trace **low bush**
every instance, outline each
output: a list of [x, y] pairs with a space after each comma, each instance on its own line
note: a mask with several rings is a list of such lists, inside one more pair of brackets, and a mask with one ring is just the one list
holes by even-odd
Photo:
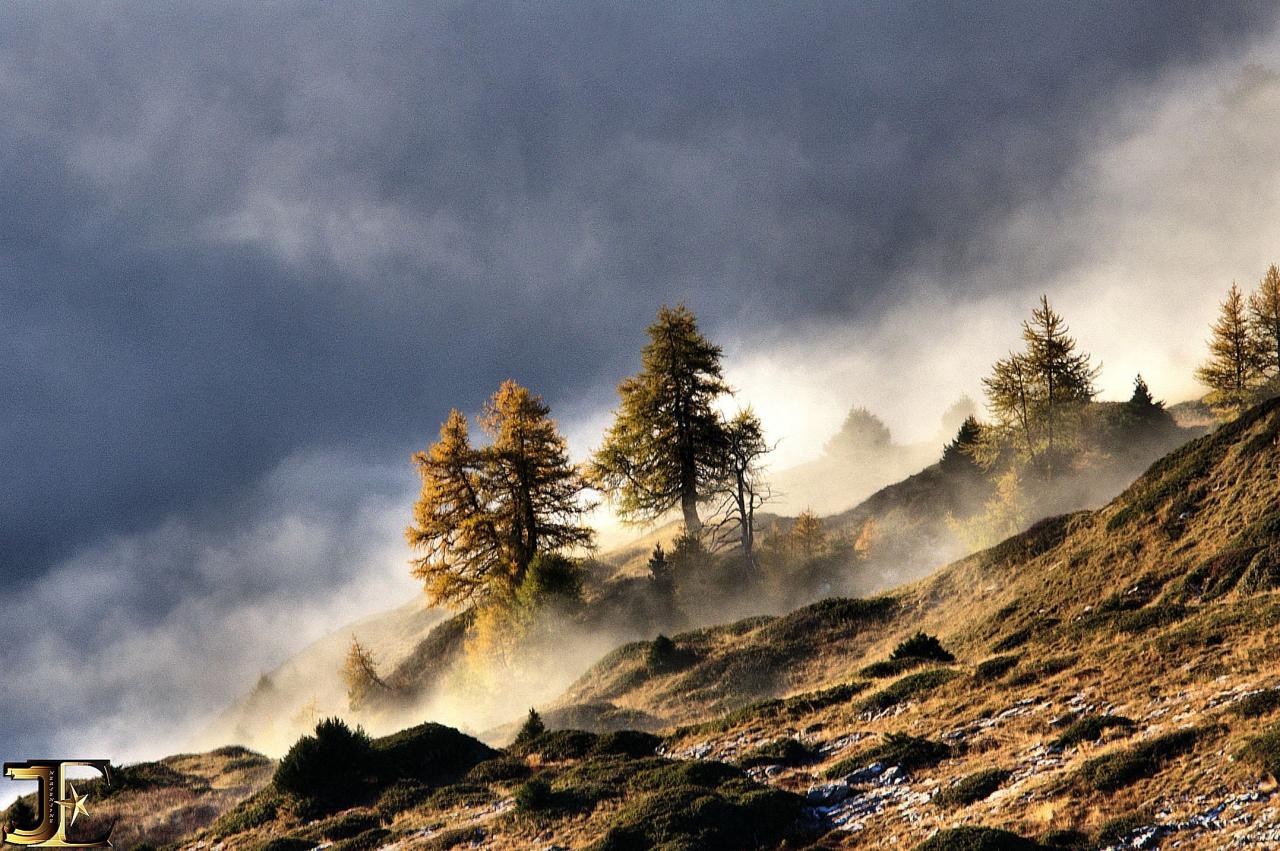
[[946, 663], [955, 662], [955, 657], [943, 647], [936, 637], [918, 631], [916, 634], [898, 644], [890, 656], [890, 660], [918, 659]]
[[425, 723], [373, 741], [375, 766], [379, 780], [382, 785], [399, 780], [414, 780], [437, 786], [456, 782], [478, 763], [494, 758], [499, 752], [451, 727], [433, 723]]
[[1280, 708], [1280, 688], [1269, 688], [1249, 694], [1237, 701], [1233, 708], [1233, 712], [1240, 717], [1248, 719], [1256, 718], [1271, 714]]
[[978, 681], [987, 682], [1000, 679], [1017, 665], [1022, 657], [1015, 655], [999, 655], [983, 661], [976, 666], [974, 676]]
[[660, 634], [649, 644], [647, 656], [647, 669], [654, 673], [668, 673], [682, 670], [697, 661], [697, 654], [690, 649], [682, 648], [665, 635]]
[[274, 774], [273, 785], [283, 792], [333, 806], [345, 804], [361, 789], [373, 766], [373, 750], [371, 740], [361, 727], [353, 731], [340, 718], [330, 718], [318, 723], [314, 734], [300, 737], [282, 759]]
[[237, 804], [214, 822], [209, 831], [215, 837], [223, 837], [250, 830], [275, 820], [282, 802], [279, 794], [272, 788], [266, 788]]
[[918, 658], [907, 657], [903, 658], [878, 661], [866, 666], [859, 671], [859, 675], [867, 678], [878, 679], [888, 678], [925, 665], [928, 661]]
[[1074, 666], [1079, 658], [1074, 655], [1062, 655], [1027, 664], [1017, 671], [1013, 675], [1007, 682], [1012, 686], [1024, 686], [1033, 684], [1067, 670]]
[[593, 847], [593, 851], [648, 851], [652, 849], [752, 849], [778, 846], [797, 821], [804, 799], [793, 793], [756, 785], [740, 788], [709, 789], [693, 786], [667, 788], [626, 803], [616, 814], [605, 836]]
[[859, 712], [878, 712], [892, 707], [910, 698], [943, 685], [959, 676], [959, 672], [951, 669], [933, 669], [904, 677], [889, 686], [867, 697], [858, 704]]
[[936, 764], [950, 755], [951, 749], [947, 744], [902, 733], [888, 733], [880, 744], [833, 764], [824, 773], [828, 778], [839, 779], [871, 764], [878, 762], [888, 765], [895, 765], [908, 772]]
[[632, 730], [621, 730], [599, 735], [592, 748], [592, 753], [622, 755], [639, 758], [653, 755], [662, 742], [662, 738], [649, 733]]
[[1065, 731], [1051, 742], [1055, 747], [1062, 748], [1071, 747], [1087, 741], [1092, 742], [1100, 739], [1105, 730], [1117, 728], [1132, 730], [1135, 725], [1131, 719], [1119, 715], [1099, 714], [1083, 715], [1069, 725]]
[[532, 771], [524, 760], [511, 757], [500, 757], [479, 763], [465, 776], [467, 780], [477, 783], [506, 783], [526, 779]]
[[1077, 784], [1092, 791], [1107, 792], [1116, 790], [1156, 773], [1166, 761], [1191, 750], [1207, 730], [1200, 728], [1184, 728], [1154, 738], [1127, 748], [1116, 750], [1087, 761], [1077, 770], [1075, 777]]
[[419, 806], [429, 798], [432, 792], [431, 787], [415, 782], [396, 783], [384, 791], [377, 800], [375, 808], [383, 821], [389, 823], [400, 813]]
[[915, 851], [1039, 851], [1043, 847], [1034, 841], [1004, 830], [983, 827], [966, 826], [941, 830], [931, 838], [916, 846]]
[[1280, 723], [1270, 727], [1262, 733], [1250, 739], [1242, 749], [1240, 755], [1243, 759], [1275, 778], [1280, 779]]
[[384, 845], [386, 840], [390, 835], [390, 831], [379, 827], [364, 832], [354, 837], [337, 842], [330, 846], [328, 851], [374, 851]]
[[315, 847], [316, 843], [306, 839], [292, 836], [286, 836], [273, 838], [258, 846], [257, 851], [308, 851]]
[[517, 788], [514, 797], [517, 811], [523, 813], [539, 813], [552, 808], [555, 803], [555, 797], [550, 784], [547, 780], [541, 777], [533, 777]]
[[962, 807], [986, 799], [1010, 778], [1011, 774], [1008, 770], [993, 768], [970, 774], [938, 793], [933, 800], [938, 806], [946, 808]]
[[816, 754], [811, 747], [793, 738], [784, 738], [769, 742], [744, 753], [736, 760], [737, 765], [743, 768], [747, 768], [770, 765], [799, 766], [813, 760]]
[[545, 732], [532, 739], [512, 748], [512, 752], [520, 755], [537, 754], [547, 761], [560, 761], [582, 758], [592, 751], [596, 745], [599, 737], [593, 733], [581, 730], [558, 730]]

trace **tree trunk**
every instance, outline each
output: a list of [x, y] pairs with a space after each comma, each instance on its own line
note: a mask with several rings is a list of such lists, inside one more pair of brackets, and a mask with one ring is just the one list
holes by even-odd
[[701, 532], [702, 523], [698, 514], [696, 493], [686, 489], [681, 496], [681, 504], [686, 532], [695, 535]]

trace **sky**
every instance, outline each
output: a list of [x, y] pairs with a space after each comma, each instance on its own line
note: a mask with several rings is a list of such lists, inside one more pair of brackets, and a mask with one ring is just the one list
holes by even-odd
[[428, 444], [451, 406], [472, 412], [508, 376], [546, 396], [580, 458], [595, 444], [657, 306], [685, 301], [725, 350], [729, 378], [779, 442], [778, 466], [814, 457], [854, 403], [876, 410], [903, 440], [933, 435], [939, 414], [963, 392], [978, 398], [983, 369], [1017, 342], [1018, 322], [1045, 291], [1103, 366], [1103, 395], [1123, 399], [1138, 371], [1170, 402], [1199, 394], [1191, 376], [1218, 298], [1233, 279], [1249, 287], [1280, 254], [1280, 37], [1270, 3], [828, 3], [100, 2], [28, 1], [0, 5], [0, 478], [0, 679], [0, 749], [3, 760], [104, 754], [118, 761], [165, 754], [284, 657], [323, 633], [415, 594], [402, 536], [415, 484], [408, 454]]

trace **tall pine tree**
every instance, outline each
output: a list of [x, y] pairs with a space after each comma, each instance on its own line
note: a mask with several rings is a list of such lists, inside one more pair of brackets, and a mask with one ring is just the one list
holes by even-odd
[[1031, 319], [1023, 323], [1024, 350], [996, 363], [991, 374], [983, 382], [997, 427], [987, 430], [998, 448], [987, 453], [988, 460], [997, 455], [1003, 445], [1012, 445], [1027, 462], [1042, 462], [1043, 471], [1051, 476], [1058, 457], [1076, 446], [1078, 438], [1080, 413], [1095, 395], [1094, 382], [1098, 373], [1087, 353], [1077, 351], [1077, 343], [1062, 316], [1052, 309], [1046, 295], [1042, 296], [1039, 306], [1033, 309]]
[[697, 506], [711, 494], [721, 476], [726, 434], [713, 403], [728, 391], [721, 368], [722, 350], [700, 334], [694, 314], [682, 305], [675, 308], [662, 307], [648, 331], [649, 341], [641, 352], [642, 371], [619, 383], [620, 406], [591, 467], [592, 478], [613, 500], [623, 519], [647, 523], [679, 505], [688, 533], [697, 534], [702, 526]]
[[1221, 414], [1234, 416], [1255, 401], [1257, 389], [1262, 379], [1265, 361], [1246, 313], [1245, 301], [1237, 285], [1233, 282], [1220, 308], [1219, 318], [1211, 325], [1211, 336], [1209, 341], [1210, 357], [1197, 370], [1197, 378], [1211, 390], [1207, 398], [1212, 407]]
[[441, 429], [440, 438], [428, 451], [414, 455], [423, 482], [414, 510], [414, 523], [405, 532], [411, 546], [423, 553], [412, 561], [414, 576], [423, 580], [432, 603], [459, 607], [488, 598], [495, 591], [509, 595], [520, 585], [535, 555], [592, 544], [593, 532], [582, 521], [589, 506], [584, 502], [585, 480], [568, 458], [566, 444], [542, 399], [514, 382], [506, 381], [486, 405], [480, 424], [492, 442], [478, 449], [470, 444], [466, 418], [455, 409]]
[[1256, 292], [1251, 295], [1249, 300], [1250, 318], [1255, 344], [1259, 350], [1262, 359], [1264, 372], [1271, 381], [1280, 383], [1280, 269], [1273, 263], [1268, 269]]

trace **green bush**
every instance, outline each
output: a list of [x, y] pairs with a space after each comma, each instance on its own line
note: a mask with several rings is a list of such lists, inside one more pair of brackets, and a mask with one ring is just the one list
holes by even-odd
[[697, 661], [697, 654], [689, 649], [679, 647], [670, 637], [660, 634], [648, 646], [646, 662], [648, 670], [655, 673], [669, 673], [681, 670]]
[[880, 744], [833, 764], [824, 773], [828, 778], [838, 779], [876, 762], [891, 766], [895, 765], [908, 772], [936, 764], [950, 755], [951, 749], [947, 744], [902, 733], [888, 733]]
[[891, 654], [890, 660], [917, 659], [947, 663], [955, 662], [955, 657], [943, 647], [936, 637], [918, 631], [916, 634], [899, 643]]
[[1033, 684], [1067, 670], [1073, 667], [1078, 660], [1077, 656], [1069, 654], [1050, 658], [1028, 664], [1014, 673], [1007, 683], [1012, 686], [1024, 686]]
[[1099, 714], [1090, 714], [1078, 718], [1060, 735], [1052, 742], [1053, 746], [1064, 749], [1087, 741], [1091, 742], [1099, 740], [1105, 730], [1116, 728], [1133, 729], [1135, 725], [1131, 719], [1119, 715]]
[[315, 734], [300, 737], [281, 761], [274, 774], [273, 784], [282, 791], [296, 796], [331, 805], [349, 802], [353, 794], [362, 788], [373, 763], [372, 743], [361, 727], [353, 731], [340, 718], [330, 718], [320, 722], [315, 729]]
[[553, 807], [555, 802], [555, 796], [549, 782], [541, 777], [533, 777], [517, 788], [514, 797], [517, 811], [525, 814], [542, 812]]
[[434, 786], [445, 785], [455, 782], [477, 764], [498, 755], [497, 751], [451, 727], [433, 723], [425, 723], [373, 741], [375, 765], [379, 781], [383, 785], [398, 780], [415, 780]]
[[420, 783], [412, 782], [401, 782], [393, 785], [384, 791], [379, 797], [375, 806], [382, 820], [389, 823], [401, 812], [417, 807], [427, 800], [431, 794], [431, 787]]
[[1030, 628], [1024, 628], [1015, 631], [994, 643], [992, 646], [992, 652], [999, 653], [1004, 653], [1015, 649], [1027, 643], [1032, 636], [1032, 632]]
[[266, 788], [242, 801], [225, 813], [211, 826], [210, 831], [214, 837], [223, 837], [250, 830], [272, 821], [276, 818], [281, 802], [279, 795], [273, 788]]
[[374, 851], [384, 845], [387, 838], [390, 834], [389, 830], [379, 827], [364, 832], [354, 837], [337, 842], [330, 847], [327, 851]]
[[804, 800], [799, 795], [756, 785], [741, 789], [710, 790], [696, 785], [665, 789], [629, 802], [616, 814], [604, 838], [593, 847], [593, 851], [695, 851], [699, 849], [752, 849], [778, 846], [797, 820]]
[[1035, 842], [1010, 832], [993, 828], [966, 826], [942, 830], [926, 841], [916, 846], [915, 851], [1039, 851], [1042, 846]]
[[1257, 718], [1274, 713], [1280, 706], [1280, 688], [1269, 688], [1247, 695], [1236, 703], [1233, 708], [1234, 713], [1243, 718], [1250, 719]]
[[1077, 770], [1075, 777], [1078, 784], [1093, 791], [1106, 792], [1113, 791], [1156, 773], [1165, 761], [1191, 750], [1197, 742], [1207, 731], [1200, 728], [1184, 728], [1149, 740], [1125, 749], [1119, 749], [1087, 761]]
[[622, 755], [639, 758], [653, 755], [662, 742], [662, 738], [649, 733], [632, 730], [622, 730], [600, 734], [592, 748], [592, 754], [609, 754]]
[[857, 708], [862, 712], [878, 712], [892, 707], [910, 698], [943, 685], [959, 676], [957, 671], [949, 669], [933, 669], [907, 676], [862, 700]]
[[257, 851], [309, 851], [317, 844], [309, 840], [291, 836], [273, 838], [258, 846]]
[[523, 759], [508, 757], [500, 757], [479, 763], [467, 773], [467, 780], [478, 783], [506, 783], [527, 778], [532, 771]]
[[978, 681], [987, 682], [996, 680], [1002, 677], [1015, 667], [1020, 661], [1021, 657], [1017, 655], [998, 655], [983, 661], [976, 666], [974, 676]]
[[322, 838], [330, 840], [336, 840], [349, 839], [381, 825], [381, 820], [375, 812], [364, 810], [358, 810], [341, 814], [318, 824], [315, 829]]
[[1072, 851], [1082, 851], [1092, 846], [1088, 835], [1080, 831], [1072, 829], [1054, 829], [1045, 834], [1040, 843], [1051, 849], [1072, 849]]
[[1262, 733], [1250, 739], [1241, 750], [1241, 757], [1273, 777], [1280, 779], [1280, 723], [1270, 727]]
[[784, 738], [767, 743], [743, 753], [736, 761], [737, 765], [743, 768], [747, 768], [770, 765], [799, 766], [812, 760], [815, 756], [814, 750], [807, 745], [793, 738]]
[[550, 761], [560, 761], [583, 758], [596, 746], [598, 738], [596, 734], [581, 730], [557, 730], [545, 732], [533, 739], [523, 743], [518, 747], [513, 746], [513, 752], [524, 755], [535, 753]]
[[970, 774], [938, 793], [933, 800], [940, 807], [949, 808], [965, 806], [986, 799], [1010, 778], [1011, 772], [1003, 769], [993, 768]]
[[875, 679], [881, 679], [896, 676], [907, 671], [921, 666], [928, 663], [924, 659], [909, 657], [879, 661], [866, 666], [859, 671], [860, 676]]

